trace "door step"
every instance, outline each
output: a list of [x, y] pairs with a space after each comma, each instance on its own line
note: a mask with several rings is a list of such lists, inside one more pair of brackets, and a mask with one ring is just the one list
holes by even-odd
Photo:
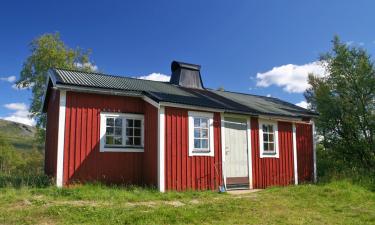
[[249, 188], [249, 183], [239, 183], [237, 184], [227, 184], [226, 187], [227, 190], [248, 190]]

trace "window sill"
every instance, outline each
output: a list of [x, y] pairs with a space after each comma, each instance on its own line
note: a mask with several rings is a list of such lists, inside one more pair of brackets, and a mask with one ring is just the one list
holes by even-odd
[[194, 150], [191, 152], [189, 152], [189, 157], [194, 156], [212, 156], [212, 157], [214, 156], [214, 152], [213, 151], [201, 150]]
[[110, 146], [106, 147], [105, 145], [105, 147], [100, 149], [100, 152], [126, 152], [124, 153], [129, 152], [129, 153], [133, 152], [144, 152], [144, 148], [142, 147], [125, 147], [121, 146], [121, 147]]
[[260, 157], [261, 158], [279, 158], [279, 154], [275, 153], [277, 152], [271, 153], [265, 153], [263, 152]]

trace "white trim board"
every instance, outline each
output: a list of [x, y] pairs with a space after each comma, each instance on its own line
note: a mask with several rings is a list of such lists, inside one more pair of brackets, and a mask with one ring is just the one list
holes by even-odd
[[253, 182], [252, 165], [252, 158], [251, 137], [251, 117], [248, 117], [247, 120], [247, 135], [248, 153], [248, 161], [249, 179], [249, 188], [252, 189], [253, 189]]
[[226, 167], [225, 160], [225, 124], [224, 113], [220, 113], [221, 125], [221, 144], [222, 162], [222, 173], [224, 188], [227, 189], [226, 184], [226, 178], [225, 165]]
[[63, 185], [63, 180], [64, 152], [65, 132], [66, 102], [66, 91], [64, 90], [60, 90], [59, 105], [59, 114], [58, 135], [57, 156], [56, 178], [56, 186], [58, 187], [62, 187]]
[[313, 163], [314, 169], [313, 167], [314, 171], [314, 183], [318, 182], [317, 181], [317, 168], [316, 157], [317, 159], [316, 154], [316, 141], [317, 143], [316, 130], [315, 123], [312, 119], [311, 123], [312, 127], [313, 148]]
[[165, 192], [165, 110], [164, 106], [160, 106], [158, 110], [158, 187], [160, 192]]

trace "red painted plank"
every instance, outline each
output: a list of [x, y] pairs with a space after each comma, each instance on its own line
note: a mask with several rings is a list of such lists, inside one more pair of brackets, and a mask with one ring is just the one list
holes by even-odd
[[[64, 183], [69, 183], [74, 180], [81, 181], [88, 181], [99, 180], [111, 183], [131, 183], [138, 184], [145, 183], [151, 185], [156, 185], [157, 157], [157, 141], [156, 137], [157, 133], [157, 110], [152, 106], [146, 110], [145, 104], [142, 99], [117, 96], [109, 96], [92, 94], [68, 92], [67, 97], [66, 122], [64, 165]], [[144, 124], [149, 129], [153, 129], [152, 134], [145, 137], [145, 153], [103, 153], [99, 152], [99, 145], [100, 111], [120, 112], [129, 113], [143, 113], [147, 118], [152, 116], [152, 120], [144, 119], [151, 124]], [[147, 169], [144, 169], [144, 161], [148, 164]]]
[[[202, 190], [207, 189], [215, 189], [220, 183], [221, 174], [215, 172], [215, 158], [221, 154], [221, 148], [218, 142], [221, 142], [220, 138], [215, 134], [220, 131], [220, 124], [216, 120], [220, 121], [220, 117], [219, 114], [214, 116], [215, 124], [214, 132], [215, 140], [215, 157], [188, 157], [188, 121], [187, 110], [167, 107], [165, 111], [166, 119], [166, 143], [173, 143], [170, 145], [166, 146], [166, 154], [167, 160], [170, 160], [169, 166], [166, 166], [166, 184], [172, 183], [172, 186], [167, 185], [167, 190], [175, 190], [198, 189]], [[218, 165], [220, 172], [221, 170], [221, 164]], [[217, 179], [219, 182], [215, 185]]]

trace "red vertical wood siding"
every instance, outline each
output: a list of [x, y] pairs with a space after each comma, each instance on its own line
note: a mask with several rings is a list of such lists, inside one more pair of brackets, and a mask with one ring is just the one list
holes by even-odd
[[143, 183], [150, 186], [156, 186], [158, 181], [157, 177], [158, 171], [158, 165], [157, 161], [158, 157], [158, 116], [158, 112], [157, 108], [146, 102], [144, 104], [144, 143], [145, 149], [143, 159]]
[[52, 176], [56, 176], [57, 157], [58, 137], [59, 115], [59, 109], [60, 95], [58, 90], [51, 89], [51, 90], [47, 107], [48, 110], [47, 115], [47, 120], [46, 133], [49, 135], [46, 135], [45, 150], [45, 158], [44, 169], [46, 174]]
[[221, 128], [220, 113], [214, 113], [214, 134], [215, 150], [214, 157], [202, 156], [198, 156], [188, 157], [188, 110], [166, 107], [165, 112], [165, 182], [166, 190], [175, 190], [180, 191], [192, 189], [195, 190], [205, 190], [209, 189], [213, 190], [222, 184], [222, 171], [221, 164], [222, 160], [221, 149]]
[[[142, 184], [156, 185], [157, 143], [157, 110], [150, 105], [139, 98], [126, 97], [122, 96], [113, 96], [83, 93], [67, 92], [66, 107], [65, 139], [64, 152], [64, 172], [63, 176], [65, 185], [77, 181], [81, 182], [90, 181], [100, 181], [108, 183], [135, 184], [144, 185]], [[145, 114], [145, 124], [144, 153], [118, 152], [100, 152], [100, 111], [110, 112], [135, 113]]]
[[308, 124], [296, 124], [296, 133], [297, 151], [298, 179], [300, 183], [307, 182], [309, 182], [313, 180], [313, 152], [312, 125]]
[[294, 171], [293, 150], [293, 146], [292, 123], [284, 122], [278, 122], [279, 158], [260, 158], [259, 128], [258, 118], [251, 118], [251, 128], [252, 160], [253, 182], [253, 188], [265, 188], [271, 186], [282, 186], [294, 183]]

